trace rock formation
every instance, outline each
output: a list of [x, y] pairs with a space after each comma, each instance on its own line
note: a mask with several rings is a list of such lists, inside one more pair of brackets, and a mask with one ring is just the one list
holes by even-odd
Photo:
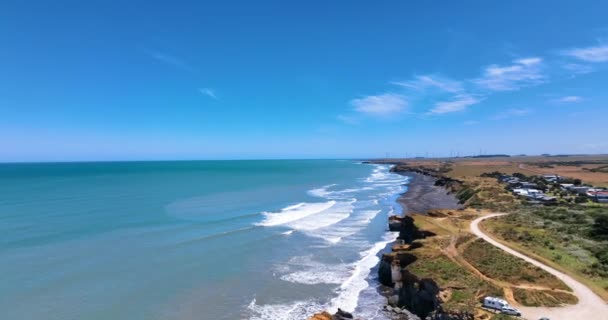
[[333, 315], [327, 312], [318, 313], [309, 318], [309, 320], [348, 320], [353, 319], [353, 315], [350, 313], [342, 310], [338, 308], [338, 311]]

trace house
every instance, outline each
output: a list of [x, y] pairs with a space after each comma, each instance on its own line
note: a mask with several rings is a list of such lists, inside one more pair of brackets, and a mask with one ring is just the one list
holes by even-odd
[[583, 195], [585, 195], [588, 190], [592, 188], [588, 186], [573, 186], [569, 188], [570, 191], [576, 193]]
[[515, 185], [520, 183], [520, 182], [518, 178], [512, 178], [506, 181], [509, 185]]
[[522, 182], [520, 183], [521, 187], [521, 188], [525, 188], [530, 189], [536, 188], [539, 186], [535, 183], [527, 182]]
[[599, 189], [591, 189], [586, 192], [586, 195], [592, 199], [594, 201], [602, 203], [608, 203], [608, 192], [607, 190]]
[[534, 189], [522, 188], [518, 188], [513, 190], [513, 193], [519, 196], [529, 197], [533, 197], [533, 195], [540, 194], [542, 194], [542, 192], [538, 190]]
[[568, 190], [574, 186], [574, 184], [560, 184], [560, 188], [565, 191]]
[[557, 198], [553, 196], [549, 196], [544, 194], [538, 198], [537, 199], [544, 203], [553, 203], [557, 202]]
[[543, 179], [548, 182], [555, 182], [561, 180], [561, 177], [558, 175], [543, 175]]
[[508, 175], [502, 175], [499, 177], [500, 181], [505, 183], [513, 179], [518, 179]]

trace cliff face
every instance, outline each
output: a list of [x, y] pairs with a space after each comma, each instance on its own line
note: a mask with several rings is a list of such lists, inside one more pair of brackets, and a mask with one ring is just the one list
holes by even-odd
[[[379, 281], [384, 285], [393, 289], [392, 294], [388, 295], [389, 310], [400, 310], [405, 309], [414, 314], [409, 319], [416, 318], [434, 320], [465, 320], [472, 319], [472, 314], [458, 314], [444, 311], [441, 306], [440, 292], [442, 288], [431, 278], [420, 278], [406, 268], [418, 259], [412, 250], [422, 245], [418, 240], [435, 235], [430, 232], [418, 229], [410, 215], [389, 217], [389, 231], [399, 232], [398, 242], [392, 246], [392, 252], [383, 255], [378, 269]], [[431, 215], [443, 214], [438, 210], [434, 211], [429, 209], [438, 208], [445, 203], [452, 205], [454, 201], [454, 195], [446, 195], [446, 188], [448, 193], [457, 191], [464, 186], [460, 181], [442, 176], [439, 172], [400, 165], [395, 165], [393, 171], [401, 173], [413, 172], [424, 177], [414, 175], [414, 182], [418, 184], [413, 186], [405, 195], [409, 194], [410, 198], [405, 199], [405, 206], [411, 206], [415, 202], [424, 202], [427, 197], [430, 203], [418, 206], [425, 209], [424, 213]], [[443, 202], [439, 199], [449, 197], [451, 201]], [[441, 195], [437, 190], [442, 190]]]
[[406, 270], [403, 270], [404, 285], [398, 292], [399, 299], [398, 301], [399, 305], [404, 307], [420, 317], [420, 318], [425, 319], [428, 315], [439, 307], [440, 303], [439, 297], [440, 287], [431, 279], [420, 279]]
[[420, 279], [411, 273], [405, 268], [416, 260], [416, 256], [408, 252], [413, 247], [417, 247], [414, 243], [415, 240], [426, 236], [415, 226], [413, 218], [409, 216], [396, 218], [392, 216], [390, 220], [395, 224], [396, 220], [400, 222], [399, 227], [396, 231], [400, 233], [400, 241], [393, 246], [392, 252], [383, 255], [379, 268], [379, 281], [384, 285], [393, 287], [396, 297], [390, 298], [396, 306], [404, 308], [415, 314], [422, 319], [426, 318], [431, 312], [435, 310], [439, 304], [439, 288], [435, 282], [431, 279]]
[[457, 314], [445, 311], [441, 308], [440, 287], [432, 278], [420, 278], [408, 270], [408, 266], [417, 260], [417, 256], [410, 251], [422, 245], [417, 240], [434, 235], [417, 228], [412, 217], [406, 216], [404, 217], [391, 217], [389, 220], [392, 226], [391, 230], [401, 233], [398, 242], [393, 245], [392, 252], [383, 254], [378, 270], [379, 281], [384, 285], [393, 288], [393, 293], [388, 298], [390, 308], [394, 307], [406, 309], [421, 319], [438, 320], [466, 320], [473, 319], [471, 313]]

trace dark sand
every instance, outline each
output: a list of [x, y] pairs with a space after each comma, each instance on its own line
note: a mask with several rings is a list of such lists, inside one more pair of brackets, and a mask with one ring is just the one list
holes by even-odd
[[404, 215], [414, 213], [425, 213], [429, 210], [434, 209], [457, 209], [462, 207], [458, 204], [458, 200], [451, 194], [449, 194], [445, 188], [434, 185], [435, 181], [434, 177], [424, 175], [412, 172], [399, 173], [411, 178], [408, 186], [408, 190], [400, 196], [396, 201], [402, 205]]

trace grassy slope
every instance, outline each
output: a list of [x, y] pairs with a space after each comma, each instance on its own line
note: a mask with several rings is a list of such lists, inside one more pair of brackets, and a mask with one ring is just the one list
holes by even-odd
[[590, 274], [590, 267], [597, 262], [593, 255], [584, 247], [589, 243], [585, 239], [570, 235], [566, 232], [562, 233], [558, 229], [554, 229], [530, 222], [524, 222], [527, 216], [512, 217], [506, 216], [484, 221], [480, 225], [485, 232], [491, 235], [497, 240], [544, 263], [569, 274], [585, 284], [604, 299], [608, 301], [608, 278], [597, 275]]
[[[415, 222], [419, 229], [432, 232], [437, 235], [418, 241], [421, 245], [410, 252], [416, 256], [417, 260], [406, 268], [420, 278], [432, 278], [444, 289], [449, 293], [444, 296], [443, 307], [447, 310], [458, 311], [485, 312], [475, 308], [483, 297], [488, 296], [504, 297], [503, 288], [498, 283], [508, 287], [515, 283], [543, 286], [549, 288], [556, 283], [562, 283], [558, 279], [523, 261], [513, 261], [518, 259], [510, 256], [492, 247], [488, 248], [484, 246], [478, 248], [474, 236], [468, 233], [468, 227], [473, 218], [479, 215], [475, 212], [470, 210], [463, 212], [454, 212], [446, 217], [414, 216]], [[537, 303], [547, 306], [569, 302], [573, 297], [557, 296], [553, 298], [540, 295], [537, 290], [526, 290], [522, 292], [526, 298], [524, 302]], [[488, 268], [480, 267], [492, 281], [478, 275], [471, 271], [470, 267], [462, 264], [463, 257], [469, 264], [476, 266], [485, 263]], [[494, 264], [495, 268], [504, 270], [503, 273], [488, 272]], [[479, 250], [487, 250], [491, 253], [481, 255], [475, 254]], [[495, 261], [479, 259], [481, 257], [495, 257]], [[457, 253], [461, 246], [465, 248], [465, 254]], [[466, 252], [475, 255], [474, 259], [466, 256]], [[567, 289], [563, 282], [559, 288]], [[502, 268], [507, 264], [509, 268]], [[451, 255], [449, 248], [452, 248]]]
[[481, 239], [473, 241], [465, 250], [463, 255], [469, 262], [485, 275], [496, 280], [513, 284], [532, 285], [555, 289], [570, 290], [563, 282], [547, 272], [514, 256], [508, 254]]
[[411, 251], [418, 259], [406, 268], [420, 278], [433, 278], [442, 289], [447, 289], [449, 293], [442, 305], [444, 309], [452, 311], [466, 311], [475, 313], [475, 308], [480, 298], [487, 295], [502, 296], [502, 290], [490, 283], [481, 279], [470, 272], [464, 267], [455, 262], [442, 252], [442, 249], [449, 245], [450, 237], [456, 234], [467, 235], [465, 226], [470, 219], [457, 219], [445, 218], [439, 219], [416, 215], [415, 217], [416, 225], [422, 230], [434, 232], [436, 236], [417, 241], [423, 245]]

